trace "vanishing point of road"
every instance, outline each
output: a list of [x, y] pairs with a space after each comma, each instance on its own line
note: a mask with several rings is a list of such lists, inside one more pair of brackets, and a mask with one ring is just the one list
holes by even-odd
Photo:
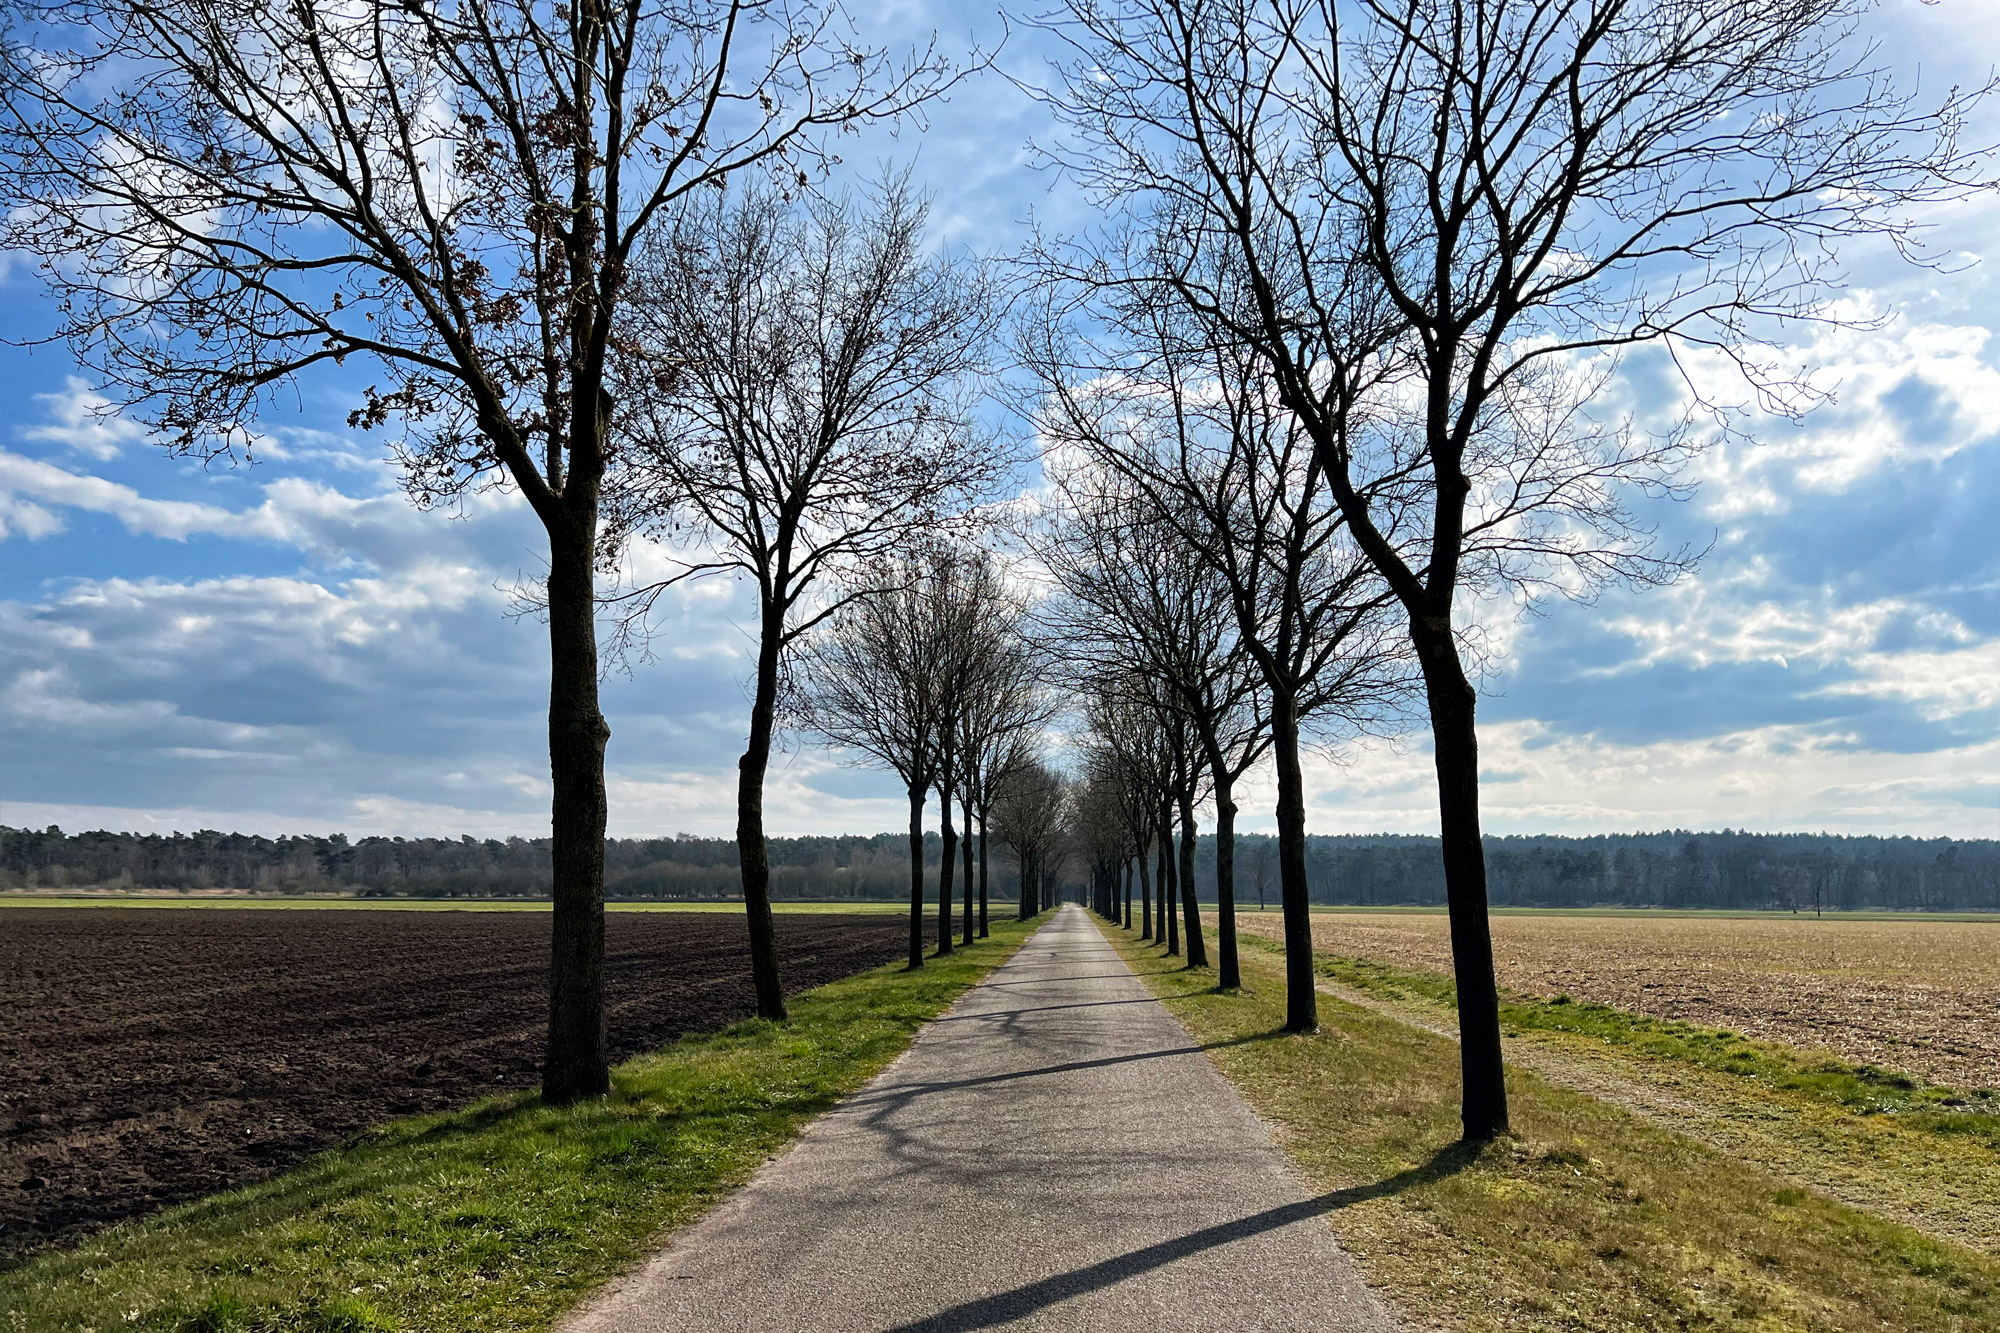
[[795, 1145], [633, 1275], [615, 1284], [564, 1326], [566, 1333], [843, 1333], [1004, 1329], [1115, 1331], [1208, 1328], [1329, 1333], [1385, 1333], [1397, 1326], [1338, 1245], [1325, 1217], [1330, 1205], [1298, 1181], [1259, 1119], [1076, 906], [1066, 907], [941, 1019], [923, 1028], [906, 1054], [860, 1092], [808, 1128]]

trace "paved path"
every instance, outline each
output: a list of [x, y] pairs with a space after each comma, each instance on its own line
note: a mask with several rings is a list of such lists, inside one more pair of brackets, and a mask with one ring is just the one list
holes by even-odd
[[1076, 906], [1070, 906], [914, 1042], [907, 1054], [848, 1102], [811, 1125], [798, 1143], [632, 1277], [616, 1284], [565, 1326], [568, 1333], [885, 1333], [890, 1330], [1252, 1330], [1385, 1331], [1396, 1326], [1366, 1289], [1323, 1218], [1342, 1196], [1310, 1197], [1256, 1117]]

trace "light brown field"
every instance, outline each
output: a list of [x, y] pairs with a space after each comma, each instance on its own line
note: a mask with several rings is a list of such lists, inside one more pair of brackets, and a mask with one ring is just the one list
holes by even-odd
[[[1898, 1070], [1924, 1080], [1963, 1088], [2000, 1087], [2000, 922], [1716, 917], [1501, 914], [1492, 920], [1499, 985], [1506, 990], [1548, 998], [1560, 994], [1660, 1017], [1693, 1021]], [[1313, 916], [1316, 950], [1443, 972], [1451, 967], [1446, 918], [1441, 913], [1336, 913]], [[1281, 939], [1283, 925], [1276, 911], [1238, 915], [1241, 928]]]

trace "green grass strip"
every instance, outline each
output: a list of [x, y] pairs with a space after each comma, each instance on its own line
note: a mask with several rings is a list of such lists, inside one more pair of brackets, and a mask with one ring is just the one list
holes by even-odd
[[2000, 1327], [2000, 1259], [1831, 1199], [1609, 1103], [1512, 1068], [1508, 1080], [1514, 1134], [1471, 1153], [1458, 1145], [1458, 1062], [1454, 1043], [1417, 1026], [1329, 995], [1320, 1000], [1321, 1029], [1307, 1036], [1283, 1033], [1284, 978], [1280, 956], [1261, 947], [1242, 950], [1243, 987], [1219, 993], [1211, 970], [1190, 971], [1114, 929], [1106, 931], [1261, 1115], [1322, 1197], [1328, 1220], [1374, 1281], [1420, 1323], [1471, 1333], [1569, 1333], [1573, 1330], [1862, 1333], [1986, 1333]]
[[996, 922], [990, 939], [911, 973], [893, 964], [797, 995], [787, 1024], [747, 1021], [716, 1034], [690, 1038], [617, 1067], [610, 1098], [555, 1109], [526, 1094], [497, 1097], [462, 1112], [399, 1120], [276, 1178], [110, 1229], [72, 1248], [41, 1253], [0, 1274], [0, 1329], [8, 1333], [104, 1333], [124, 1329], [186, 1333], [431, 1333], [544, 1329], [603, 1282], [657, 1246], [661, 1234], [695, 1219], [821, 1113], [889, 1064], [921, 1026], [1013, 952], [1037, 923]]
[[[1512, 1030], [1561, 1034], [1620, 1048], [1649, 1058], [1678, 1061], [1781, 1089], [1861, 1115], [1890, 1115], [1907, 1128], [1972, 1137], [2000, 1150], [2000, 1092], [1924, 1084], [1894, 1070], [1847, 1062], [1723, 1029], [1678, 1020], [1657, 1018], [1561, 995], [1548, 999], [1503, 992], [1500, 1011], [1503, 1024]], [[1315, 953], [1318, 974], [1360, 991], [1395, 1001], [1418, 1001], [1454, 1009], [1455, 985], [1447, 974], [1394, 966], [1372, 960]], [[1247, 937], [1256, 948], [1282, 955], [1281, 942]]]

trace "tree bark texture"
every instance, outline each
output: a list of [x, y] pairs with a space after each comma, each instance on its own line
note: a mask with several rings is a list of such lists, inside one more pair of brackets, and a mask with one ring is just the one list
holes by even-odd
[[938, 789], [941, 811], [941, 859], [938, 889], [938, 957], [953, 953], [953, 894], [955, 861], [957, 854], [957, 838], [952, 823], [951, 811], [952, 797], [948, 786], [941, 783]]
[[1175, 872], [1174, 852], [1174, 826], [1170, 800], [1162, 805], [1159, 844], [1160, 915], [1166, 934], [1166, 954], [1174, 957], [1180, 955], [1180, 935], [1178, 915], [1173, 906], [1177, 898], [1178, 878]]
[[1140, 849], [1136, 857], [1141, 891], [1142, 924], [1140, 934], [1141, 941], [1154, 939], [1153, 916], [1152, 883], [1149, 871], [1145, 841], [1142, 836], [1140, 840]]
[[782, 989], [769, 890], [770, 874], [763, 816], [764, 789], [769, 758], [778, 680], [782, 614], [764, 616], [747, 747], [739, 762], [737, 838], [758, 1017], [780, 1022], [788, 1017]]
[[982, 814], [979, 820], [978, 870], [979, 874], [978, 908], [979, 920], [978, 934], [980, 938], [987, 938], [989, 933], [988, 922], [988, 842], [986, 816]]
[[964, 914], [963, 927], [963, 946], [970, 947], [975, 938], [975, 905], [973, 819], [969, 797], [961, 795], [960, 805], [963, 834], [961, 840]]
[[1192, 790], [1185, 790], [1179, 794], [1181, 825], [1179, 879], [1184, 922], [1187, 966], [1192, 968], [1209, 966], [1200, 920], [1194, 873], [1196, 845], [1196, 827], [1193, 812]]
[[1273, 754], [1278, 783], [1276, 821], [1278, 828], [1280, 883], [1286, 953], [1287, 997], [1286, 1030], [1301, 1032], [1317, 1029], [1317, 1006], [1309, 893], [1306, 864], [1306, 821], [1296, 699], [1283, 693], [1273, 700]]
[[547, 594], [551, 658], [549, 732], [552, 784], [552, 847], [553, 897], [548, 1041], [541, 1084], [544, 1100], [558, 1103], [607, 1093], [609, 1084], [604, 1005], [604, 868], [608, 808], [603, 765], [610, 730], [599, 707], [594, 585], [596, 506], [592, 497], [584, 515], [572, 514], [573, 531], [552, 526]]
[[1132, 860], [1128, 858], [1123, 863], [1123, 928], [1129, 931], [1133, 925], [1133, 883], [1134, 873]]
[[1463, 1093], [1462, 1122], [1466, 1140], [1479, 1143], [1507, 1132], [1509, 1125], [1478, 805], [1478, 763], [1475, 690], [1464, 674], [1448, 622], [1441, 627], [1413, 619], [1412, 635], [1423, 671], [1432, 726], [1440, 802], [1440, 826], [1459, 1021]]
[[913, 785], [909, 791], [910, 812], [909, 821], [909, 838], [912, 876], [909, 921], [908, 968], [914, 970], [924, 967], [924, 845], [922, 823], [925, 795], [922, 787]]
[[1234, 895], [1234, 821], [1233, 784], [1227, 772], [1219, 766], [1214, 771], [1216, 815], [1216, 858], [1218, 901], [1218, 985], [1227, 988], [1240, 987]]

